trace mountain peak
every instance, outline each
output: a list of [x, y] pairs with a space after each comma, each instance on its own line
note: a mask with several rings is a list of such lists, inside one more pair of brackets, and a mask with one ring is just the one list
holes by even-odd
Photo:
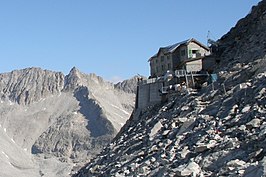
[[80, 72], [77, 68], [77, 67], [74, 66], [70, 71], [70, 73], [73, 73]]
[[60, 92], [64, 85], [64, 76], [62, 73], [45, 70], [35, 67], [27, 68], [20, 70], [15, 70], [9, 73], [0, 74], [0, 79], [1, 97], [8, 100], [16, 102], [19, 104], [23, 104], [26, 105], [39, 100], [43, 97], [47, 96], [47, 95]]
[[73, 67], [70, 71], [70, 73], [66, 76], [65, 81], [65, 90], [74, 90], [78, 86], [80, 85], [81, 73], [76, 67]]
[[75, 66], [70, 70], [69, 75], [72, 76], [80, 77], [81, 73]]

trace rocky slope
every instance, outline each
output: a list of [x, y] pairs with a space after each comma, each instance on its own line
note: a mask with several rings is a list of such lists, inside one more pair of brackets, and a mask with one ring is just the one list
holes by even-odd
[[210, 85], [205, 87], [198, 91], [194, 90], [186, 94], [177, 93], [169, 96], [168, 102], [149, 107], [143, 110], [135, 110], [130, 119], [110, 145], [105, 148], [102, 152], [75, 175], [75, 177], [94, 176], [215, 176], [238, 176], [253, 177], [266, 176], [266, 69], [266, 53], [265, 49], [266, 21], [266, 1], [262, 0], [257, 6], [252, 8], [251, 13], [239, 21], [231, 31], [219, 40], [219, 60], [221, 61], [216, 70], [220, 79], [215, 83], [214, 92]]
[[55, 72], [39, 69], [41, 68], [28, 68], [26, 69], [13, 71], [9, 73], [0, 74], [0, 93], [1, 97], [0, 112], [0, 135], [1, 139], [0, 148], [0, 157], [1, 161], [0, 166], [0, 176], [48, 176], [69, 176], [72, 170], [82, 165], [101, 151], [104, 146], [109, 143], [124, 124], [129, 117], [133, 109], [134, 103], [134, 94], [128, 93], [116, 88], [112, 83], [106, 82], [100, 77], [93, 74], [88, 75], [80, 72], [74, 67], [66, 77], [61, 72]]
[[258, 5], [253, 7], [248, 15], [244, 18], [238, 21], [235, 27], [234, 27], [225, 35], [219, 40], [218, 39], [219, 49], [218, 56], [221, 62], [219, 68], [224, 70], [227, 65], [230, 68], [237, 63], [246, 64], [259, 58], [264, 58], [266, 51], [266, 32], [265, 34], [266, 28], [266, 2], [263, 0]]

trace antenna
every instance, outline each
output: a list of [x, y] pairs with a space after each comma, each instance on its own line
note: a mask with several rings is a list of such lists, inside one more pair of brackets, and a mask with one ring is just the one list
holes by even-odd
[[208, 30], [207, 35], [207, 45], [209, 48], [209, 42], [208, 42], [210, 38], [210, 30]]
[[[217, 47], [218, 46], [218, 42], [217, 44], [216, 40], [211, 34], [210, 30], [208, 30], [207, 39], [207, 45], [208, 47], [212, 46], [212, 45]], [[211, 35], [213, 38], [214, 39], [211, 39]]]

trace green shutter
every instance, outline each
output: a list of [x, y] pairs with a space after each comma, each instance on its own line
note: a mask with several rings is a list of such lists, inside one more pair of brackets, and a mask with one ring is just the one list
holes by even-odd
[[192, 56], [192, 51], [193, 50], [189, 49], [189, 58], [193, 57]]

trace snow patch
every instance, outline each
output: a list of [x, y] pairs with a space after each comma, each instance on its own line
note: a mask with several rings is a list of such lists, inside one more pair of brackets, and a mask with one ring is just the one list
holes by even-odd
[[13, 143], [16, 143], [12, 137], [11, 140]]
[[10, 163], [12, 162], [8, 162], [8, 164], [14, 168], [14, 166]]
[[126, 115], [130, 115], [130, 113], [126, 112], [128, 111], [122, 110], [120, 111], [124, 112]]
[[111, 104], [111, 106], [123, 112], [124, 114], [129, 115], [131, 114], [126, 111], [122, 109], [115, 105]]
[[116, 113], [114, 113], [115, 115], [120, 117], [120, 118], [124, 119], [125, 118], [120, 115]]
[[111, 106], [115, 108], [120, 109], [118, 106], [111, 104]]
[[43, 98], [39, 100], [41, 101], [41, 102], [46, 100], [46, 98]]
[[9, 158], [9, 157], [6, 153], [2, 151], [2, 153], [8, 160]]

